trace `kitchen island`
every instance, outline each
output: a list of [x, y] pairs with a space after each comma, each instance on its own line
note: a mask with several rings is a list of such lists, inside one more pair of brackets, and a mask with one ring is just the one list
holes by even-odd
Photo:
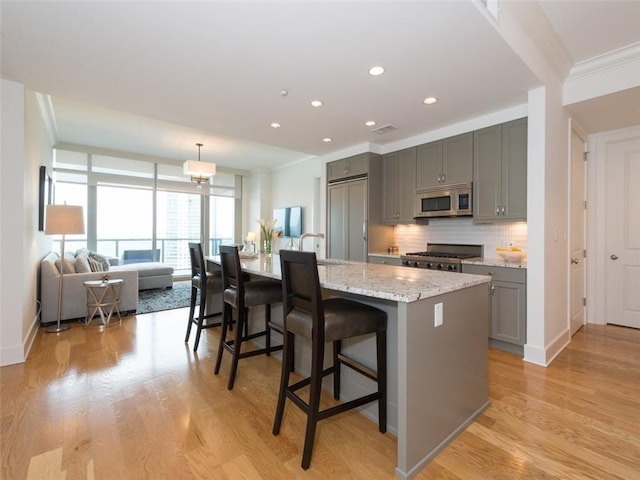
[[[318, 273], [324, 296], [341, 296], [372, 305], [388, 313], [387, 351], [388, 395], [388, 430], [397, 435], [398, 443], [396, 475], [403, 479], [412, 478], [444, 447], [488, 406], [488, 385], [489, 277], [366, 263], [327, 259], [318, 261]], [[261, 253], [256, 259], [241, 259], [242, 269], [252, 275], [274, 279], [281, 279], [279, 256], [267, 257]], [[366, 364], [375, 365], [375, 341], [373, 335], [347, 340], [342, 346], [350, 355]], [[352, 372], [343, 371], [342, 400], [350, 399], [373, 390], [373, 383]], [[296, 342], [295, 370], [307, 374], [310, 363], [308, 346], [303, 342]], [[377, 422], [377, 406], [373, 404], [361, 410], [363, 414]], [[220, 258], [208, 257], [209, 268], [216, 268]]]

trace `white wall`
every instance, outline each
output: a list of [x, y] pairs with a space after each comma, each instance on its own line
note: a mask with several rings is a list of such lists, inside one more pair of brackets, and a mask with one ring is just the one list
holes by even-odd
[[36, 315], [37, 276], [39, 260], [51, 248], [51, 242], [38, 229], [38, 182], [40, 165], [52, 166], [52, 152], [35, 93], [24, 90], [23, 85], [1, 79], [1, 135], [0, 198], [0, 365], [7, 365], [24, 361], [38, 327]]

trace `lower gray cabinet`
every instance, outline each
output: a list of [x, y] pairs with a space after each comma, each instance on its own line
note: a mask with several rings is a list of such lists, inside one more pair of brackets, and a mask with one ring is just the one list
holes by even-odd
[[503, 344], [513, 345], [521, 348], [504, 348], [522, 354], [522, 349], [526, 340], [526, 269], [462, 264], [462, 272], [465, 273], [491, 276], [492, 280], [490, 289], [491, 299], [491, 323], [489, 337], [499, 342], [492, 342], [492, 346], [503, 347], [509, 347]]
[[368, 258], [370, 263], [383, 264], [395, 266], [402, 266], [402, 260], [398, 257], [394, 257], [382, 255], [369, 254]]

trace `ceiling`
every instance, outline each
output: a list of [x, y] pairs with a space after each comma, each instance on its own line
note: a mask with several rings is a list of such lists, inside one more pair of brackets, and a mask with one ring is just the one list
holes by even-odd
[[[57, 140], [179, 160], [197, 157], [196, 142], [203, 142], [202, 159], [215, 162], [222, 168], [265, 169], [367, 143], [383, 145], [527, 102], [527, 92], [540, 82], [505, 43], [472, 2], [450, 1], [318, 1], [82, 2], [15, 2], [1, 1], [1, 78], [20, 82], [30, 90], [51, 95]], [[640, 41], [640, 1], [544, 1], [541, 5], [574, 63]], [[375, 65], [383, 65], [387, 72], [375, 78], [367, 70]], [[371, 129], [393, 124], [398, 130], [379, 135]], [[607, 105], [596, 105], [597, 118], [606, 117]], [[587, 103], [580, 113], [587, 119], [595, 114]], [[430, 95], [440, 99], [435, 105], [425, 105], [422, 100]], [[616, 108], [630, 104], [618, 95], [615, 99]], [[316, 98], [324, 103], [318, 109], [309, 105]], [[364, 126], [369, 119], [377, 122], [375, 127]], [[282, 127], [275, 129], [269, 125], [275, 121]]]

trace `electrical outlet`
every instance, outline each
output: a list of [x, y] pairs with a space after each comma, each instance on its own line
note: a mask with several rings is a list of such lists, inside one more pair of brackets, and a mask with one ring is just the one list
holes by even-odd
[[434, 327], [439, 327], [439, 326], [443, 325], [443, 302], [442, 304], [441, 302], [434, 305]]

